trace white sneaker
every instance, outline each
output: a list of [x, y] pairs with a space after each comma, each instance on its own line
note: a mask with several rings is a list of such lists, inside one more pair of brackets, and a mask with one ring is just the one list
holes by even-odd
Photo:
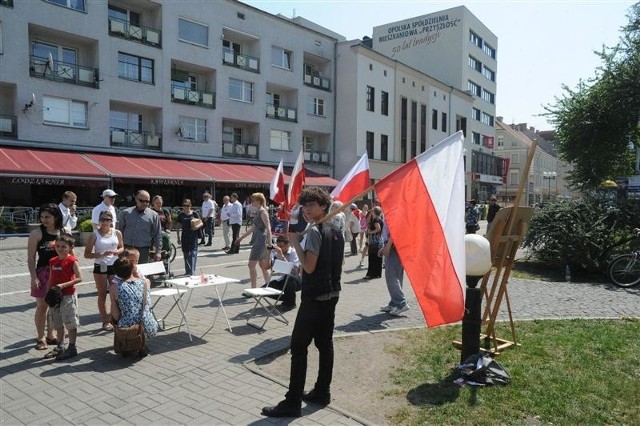
[[388, 305], [384, 306], [383, 305], [380, 309], [380, 311], [389, 313], [393, 308], [392, 306]]
[[404, 306], [399, 308], [397, 307], [393, 307], [389, 312], [389, 314], [396, 316], [400, 316], [405, 312], [409, 310], [409, 306], [405, 304]]

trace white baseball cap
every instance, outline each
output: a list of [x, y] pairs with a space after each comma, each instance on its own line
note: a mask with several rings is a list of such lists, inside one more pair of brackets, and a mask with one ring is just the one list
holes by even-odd
[[111, 189], [107, 189], [102, 192], [102, 197], [113, 197], [117, 195], [117, 193]]

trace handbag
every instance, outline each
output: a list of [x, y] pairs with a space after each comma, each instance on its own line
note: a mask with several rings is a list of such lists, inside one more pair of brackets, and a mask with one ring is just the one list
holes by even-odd
[[191, 230], [198, 230], [204, 226], [204, 225], [203, 221], [199, 218], [192, 218], [190, 222], [190, 226]]
[[117, 354], [132, 352], [137, 352], [143, 349], [146, 344], [146, 339], [143, 326], [142, 324], [146, 299], [146, 293], [147, 289], [145, 284], [143, 282], [143, 287], [142, 308], [140, 318], [140, 322], [129, 327], [120, 327], [114, 324], [114, 352]]

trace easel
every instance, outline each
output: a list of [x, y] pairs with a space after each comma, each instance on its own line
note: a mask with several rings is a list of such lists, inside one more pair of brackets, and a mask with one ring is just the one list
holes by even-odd
[[[482, 351], [498, 354], [504, 349], [517, 345], [515, 329], [507, 286], [517, 251], [526, 232], [528, 224], [533, 213], [533, 207], [520, 207], [521, 200], [524, 188], [528, 183], [529, 170], [532, 162], [537, 144], [534, 139], [528, 155], [527, 162], [523, 170], [513, 207], [505, 208], [499, 210], [487, 231], [486, 238], [490, 241], [492, 264], [495, 269], [494, 274], [489, 273], [484, 276], [480, 287], [486, 303], [481, 323], [486, 325], [486, 332], [480, 336]], [[506, 300], [512, 339], [508, 340], [496, 337], [495, 324], [503, 298]], [[490, 278], [494, 278], [489, 286]]]

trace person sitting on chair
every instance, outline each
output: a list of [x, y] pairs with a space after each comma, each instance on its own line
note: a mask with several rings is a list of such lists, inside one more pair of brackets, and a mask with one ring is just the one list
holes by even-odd
[[[290, 310], [296, 307], [296, 291], [300, 291], [300, 276], [299, 259], [295, 250], [289, 245], [289, 241], [286, 236], [282, 235], [277, 237], [276, 244], [271, 249], [272, 264], [277, 259], [292, 263], [295, 265], [288, 279], [286, 287], [284, 285], [287, 275], [282, 275], [277, 277], [268, 283], [268, 287], [280, 290], [285, 289], [281, 299], [282, 304], [278, 306], [280, 310]], [[274, 299], [278, 296], [272, 296]], [[263, 287], [267, 287], [266, 283]]]

